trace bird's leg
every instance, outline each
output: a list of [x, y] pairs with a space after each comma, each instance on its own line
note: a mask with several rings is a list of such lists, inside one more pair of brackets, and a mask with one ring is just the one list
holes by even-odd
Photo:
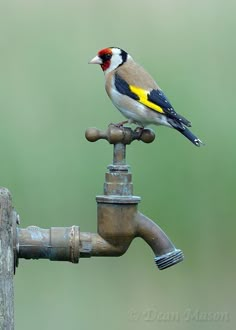
[[114, 124], [116, 123], [112, 123], [109, 125], [112, 125], [118, 128], [123, 128], [123, 125], [129, 123], [129, 121], [127, 120], [125, 121], [124, 121]]

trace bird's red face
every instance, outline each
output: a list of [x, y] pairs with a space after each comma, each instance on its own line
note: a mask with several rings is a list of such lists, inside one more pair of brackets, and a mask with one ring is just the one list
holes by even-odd
[[105, 71], [110, 67], [111, 63], [112, 53], [112, 49], [108, 48], [107, 48], [100, 50], [98, 53], [99, 58], [101, 58], [103, 63], [102, 62], [101, 66], [103, 70], [104, 71]]
[[88, 63], [95, 64], [100, 64], [103, 70], [104, 71], [105, 71], [109, 68], [111, 64], [111, 60], [113, 53], [111, 48], [107, 48], [100, 50], [96, 56]]
[[110, 48], [105, 48], [99, 51], [98, 54], [88, 63], [95, 64], [100, 64], [104, 72], [104, 74], [107, 74], [118, 68], [120, 66], [124, 64], [127, 60], [131, 58], [128, 54], [128, 53], [121, 49], [117, 47], [108, 47]]

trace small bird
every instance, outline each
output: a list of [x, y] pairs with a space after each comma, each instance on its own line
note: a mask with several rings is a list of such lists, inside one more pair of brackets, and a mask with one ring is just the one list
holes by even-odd
[[127, 52], [117, 47], [111, 47], [100, 50], [98, 54], [88, 63], [93, 64], [99, 64], [104, 72], [105, 78], [105, 88], [108, 95], [115, 106], [128, 120], [117, 124], [121, 126], [126, 123], [135, 123], [143, 128], [150, 124], [163, 125], [175, 129], [181, 133], [196, 146], [203, 144], [201, 140], [194, 135], [187, 127], [191, 127], [191, 122], [176, 112], [169, 101], [160, 88], [150, 75], [144, 70], [142, 66], [138, 65]]

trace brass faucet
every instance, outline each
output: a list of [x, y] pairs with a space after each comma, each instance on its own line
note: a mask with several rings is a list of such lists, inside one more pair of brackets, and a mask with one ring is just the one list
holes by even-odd
[[105, 175], [104, 194], [96, 197], [97, 205], [97, 233], [81, 232], [79, 226], [65, 227], [53, 227], [49, 229], [43, 229], [35, 226], [31, 226], [26, 228], [16, 228], [15, 247], [15, 262], [17, 266], [19, 258], [32, 259], [46, 258], [52, 260], [56, 260], [69, 261], [74, 263], [78, 263], [80, 258], [96, 256], [120, 256], [124, 254], [135, 237], [142, 237], [152, 249], [155, 256], [154, 260], [159, 269], [164, 269], [173, 265], [183, 260], [183, 255], [182, 251], [176, 248], [157, 224], [138, 211], [138, 204], [142, 198], [133, 195], [132, 175], [129, 167], [126, 163], [126, 146], [135, 140], [140, 140], [146, 143], [150, 143], [156, 138], [153, 130], [137, 128], [135, 131], [128, 127], [118, 127], [111, 124], [105, 132], [94, 128], [87, 129], [85, 135], [88, 141], [94, 142], [100, 139], [106, 139], [109, 143], [114, 145], [113, 162], [109, 166]]

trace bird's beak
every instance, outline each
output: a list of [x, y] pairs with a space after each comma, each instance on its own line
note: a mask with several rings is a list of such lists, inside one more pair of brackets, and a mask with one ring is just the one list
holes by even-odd
[[89, 60], [89, 64], [100, 64], [101, 65], [103, 63], [101, 58], [99, 56], [95, 56], [90, 62]]

